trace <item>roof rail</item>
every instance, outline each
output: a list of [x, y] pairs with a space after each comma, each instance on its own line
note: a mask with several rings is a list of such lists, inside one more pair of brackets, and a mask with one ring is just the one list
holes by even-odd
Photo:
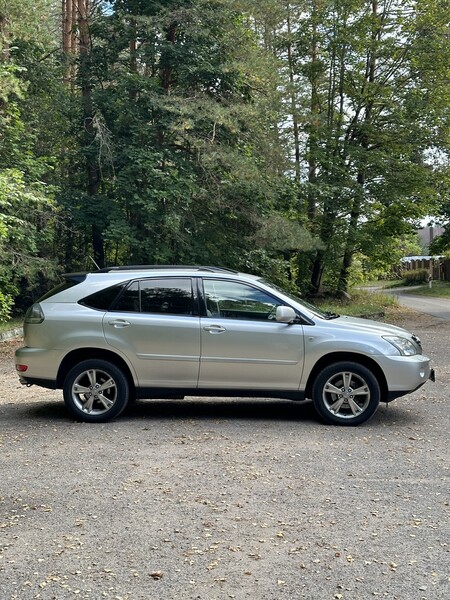
[[99, 273], [108, 273], [114, 271], [124, 271], [147, 270], [180, 270], [187, 269], [212, 272], [223, 272], [237, 274], [238, 271], [222, 267], [209, 266], [187, 265], [126, 265], [122, 266], [113, 266], [100, 269], [94, 272]]
[[121, 266], [112, 266], [103, 268], [96, 271], [97, 273], [102, 272], [120, 271], [124, 271], [158, 269], [170, 269], [197, 268], [196, 266], [180, 265], [123, 265]]
[[235, 274], [239, 273], [239, 271], [224, 267], [206, 266], [201, 266], [197, 268], [201, 271], [220, 272]]

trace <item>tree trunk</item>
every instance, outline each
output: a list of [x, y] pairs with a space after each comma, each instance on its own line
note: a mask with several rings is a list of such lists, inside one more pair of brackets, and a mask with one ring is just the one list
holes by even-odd
[[332, 240], [334, 232], [335, 213], [334, 202], [334, 197], [326, 200], [324, 205], [320, 233], [320, 238], [325, 246], [325, 248], [317, 250], [312, 266], [311, 277], [311, 292], [314, 297], [319, 294], [321, 289], [322, 277], [325, 266], [325, 261], [329, 252], [330, 241]]
[[[131, 34], [131, 38], [129, 43], [130, 61], [130, 71], [133, 75], [138, 73], [137, 55], [137, 30], [136, 21], [133, 17], [130, 22]], [[138, 91], [135, 85], [132, 85], [129, 93], [129, 97], [133, 102], [137, 97]]]
[[[167, 95], [171, 94], [170, 93], [173, 80], [173, 70], [172, 59], [168, 60], [167, 64], [163, 64], [167, 58], [162, 54], [161, 59], [162, 67], [160, 71], [160, 77], [161, 85]], [[166, 33], [166, 41], [170, 44], [175, 44], [178, 26], [177, 22], [172, 22], [169, 26]]]
[[355, 248], [356, 233], [359, 220], [361, 214], [364, 195], [364, 187], [366, 180], [366, 165], [369, 142], [365, 128], [371, 122], [374, 103], [372, 98], [373, 94], [372, 87], [375, 81], [376, 75], [377, 51], [376, 45], [380, 35], [382, 26], [382, 18], [378, 13], [378, 0], [371, 1], [373, 23], [371, 37], [371, 45], [367, 56], [366, 69], [366, 82], [365, 86], [368, 91], [369, 96], [362, 121], [363, 128], [361, 132], [357, 132], [356, 136], [363, 151], [362, 164], [358, 167], [357, 181], [360, 191], [355, 193], [351, 211], [341, 269], [337, 287], [337, 292], [348, 292], [348, 287], [350, 269], [352, 265]]
[[360, 171], [357, 176], [358, 183], [361, 187], [361, 195], [357, 194], [355, 196], [352, 206], [347, 234], [346, 243], [344, 251], [341, 270], [337, 286], [338, 293], [343, 293], [348, 291], [350, 269], [352, 265], [355, 248], [355, 243], [358, 224], [361, 213], [362, 201], [362, 196], [364, 192], [365, 176], [363, 171]]
[[[164, 51], [161, 56], [161, 68], [159, 72], [160, 83], [166, 95], [170, 95], [173, 78], [174, 77], [172, 59], [167, 57]], [[166, 32], [166, 41], [170, 44], [175, 44], [177, 33], [178, 24], [174, 21], [169, 26]], [[160, 146], [164, 146], [165, 137], [165, 133], [161, 125], [158, 130], [158, 142]], [[164, 162], [161, 167], [164, 168]]]
[[289, 9], [288, 5], [287, 21], [286, 22], [288, 38], [287, 52], [290, 87], [291, 115], [293, 124], [294, 142], [294, 149], [295, 157], [294, 161], [296, 180], [300, 181], [301, 172], [300, 163], [300, 142], [298, 118], [296, 101], [294, 71], [291, 37], [291, 22]]
[[65, 56], [70, 52], [70, 42], [72, 27], [72, 0], [62, 0], [62, 50]]
[[[6, 16], [0, 12], [0, 63], [4, 63], [8, 62], [9, 58], [9, 45], [7, 37], [7, 23]], [[6, 107], [6, 101], [4, 98], [0, 98], [0, 112], [4, 111]]]
[[74, 63], [74, 59], [77, 53], [77, 44], [76, 31], [78, 0], [62, 0], [62, 49], [66, 62], [66, 68], [64, 77], [64, 81], [68, 86], [73, 86], [76, 72]]
[[[319, 83], [319, 79], [316, 70], [318, 58], [318, 34], [317, 27], [318, 23], [317, 6], [317, 0], [314, 0], [312, 8], [312, 31], [310, 51], [311, 70], [310, 83], [311, 87], [310, 104], [310, 125], [308, 147], [308, 182], [311, 184], [308, 190], [307, 213], [309, 223], [314, 227], [317, 216], [316, 196], [314, 186], [317, 182], [318, 162], [317, 163], [318, 140], [318, 129], [320, 122]], [[322, 277], [324, 270], [324, 264], [325, 252], [318, 249], [313, 260], [310, 280], [311, 292], [314, 296], [318, 294], [320, 290]], [[326, 207], [324, 207], [324, 212], [322, 216], [321, 232], [320, 237], [326, 243], [330, 234]]]
[[[94, 111], [92, 101], [92, 92], [90, 79], [91, 71], [90, 58], [91, 60], [91, 50], [89, 30], [89, 0], [78, 0], [79, 53], [80, 51], [79, 74], [81, 85], [83, 108], [83, 118], [85, 137], [84, 147], [86, 158], [87, 180], [87, 191], [93, 203], [98, 201], [98, 194], [100, 183], [100, 173], [94, 141], [95, 136], [94, 119]], [[105, 258], [102, 232], [100, 224], [94, 222], [92, 225], [92, 243], [95, 263], [102, 269], [105, 265]]]

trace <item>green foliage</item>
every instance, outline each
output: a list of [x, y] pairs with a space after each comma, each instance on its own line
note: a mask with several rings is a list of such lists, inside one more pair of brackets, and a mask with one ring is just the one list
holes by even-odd
[[82, 151], [98, 166], [101, 192], [83, 194], [83, 178], [78, 179], [80, 188], [75, 195], [73, 181], [65, 202], [76, 227], [96, 225], [101, 231], [107, 262], [216, 262], [233, 266], [238, 263], [243, 252], [254, 243], [253, 236], [263, 224], [275, 198], [276, 178], [269, 176], [258, 148], [264, 145], [263, 128], [269, 126], [265, 105], [271, 103], [272, 75], [253, 34], [230, 2], [172, 2], [162, 10], [160, 3], [145, 4], [124, 1], [114, 4], [114, 11], [96, 20], [90, 60], [82, 66], [102, 82], [91, 89], [93, 134]]
[[[392, 240], [413, 231], [421, 217], [434, 211], [439, 201], [438, 184], [441, 177], [432, 160], [438, 150], [445, 156], [448, 150], [448, 103], [450, 88], [446, 73], [449, 66], [449, 42], [445, 12], [439, 9], [441, 2], [422, 2], [412, 11], [409, 3], [368, 3], [362, 0], [292, 3], [280, 19], [276, 36], [280, 59], [290, 76], [290, 85], [285, 88], [290, 115], [285, 133], [292, 137], [295, 133], [289, 123], [298, 123], [296, 171], [299, 178], [305, 175], [303, 215], [307, 212], [310, 230], [319, 235], [324, 247], [311, 255], [313, 265], [311, 285], [316, 292], [322, 283], [344, 289], [348, 286], [353, 257], [358, 253], [380, 256]], [[428, 40], [439, 58], [431, 66]]]
[[450, 223], [446, 223], [445, 226], [444, 233], [440, 236], [437, 237], [432, 240], [429, 246], [429, 252], [433, 255], [444, 255], [448, 256], [450, 252]]
[[23, 97], [24, 91], [24, 87], [18, 76], [22, 71], [22, 69], [16, 65], [10, 64], [0, 63], [0, 100], [5, 104], [11, 96], [19, 98]]
[[273, 283], [278, 285], [296, 294], [300, 295], [300, 291], [292, 277], [292, 269], [293, 265], [288, 262], [283, 258], [274, 256], [263, 249], [256, 249], [245, 252], [241, 257], [236, 267], [242, 271], [261, 275]]
[[426, 269], [417, 269], [415, 270], [408, 270], [403, 273], [404, 284], [408, 286], [411, 285], [419, 285], [428, 282], [429, 275], [429, 271]]
[[[0, 264], [0, 290], [2, 294], [3, 315], [7, 314], [13, 299], [20, 292], [27, 295], [28, 300], [34, 289], [39, 288], [39, 279], [52, 278], [56, 269], [56, 264], [50, 258], [41, 258], [40, 253], [47, 254], [53, 245], [55, 211], [48, 186], [40, 182], [27, 183], [23, 172], [10, 169], [0, 171], [0, 254], [2, 258]], [[23, 301], [16, 301], [16, 306], [23, 308]]]
[[433, 280], [431, 287], [428, 285], [420, 287], [413, 290], [407, 290], [406, 293], [410, 293], [416, 295], [420, 295], [436, 297], [443, 298], [450, 298], [450, 282], [438, 281]]
[[[445, 0], [398, 3], [369, 3], [364, 0], [297, 1], [271, 0], [117, 0], [93, 5], [86, 24], [74, 23], [74, 33], [81, 42], [77, 51], [60, 56], [60, 20], [56, 16], [54, 0], [0, 0], [0, 167], [2, 191], [0, 226], [0, 279], [4, 306], [14, 295], [17, 307], [25, 304], [59, 270], [91, 269], [94, 258], [102, 263], [213, 263], [254, 271], [298, 292], [317, 293], [321, 287], [341, 291], [376, 275], [387, 276], [400, 257], [415, 251], [414, 232], [423, 216], [434, 214], [449, 225], [448, 186], [450, 40]], [[446, 252], [449, 248], [447, 233], [434, 242], [433, 251]]]
[[403, 257], [422, 254], [419, 236], [415, 233], [408, 233], [397, 236], [389, 236], [383, 237], [384, 244], [382, 246], [377, 238], [377, 230], [372, 226], [367, 225], [367, 230], [364, 225], [361, 228], [365, 231], [364, 242], [361, 246], [362, 250], [355, 254], [353, 263], [350, 272], [350, 285], [351, 287], [368, 281], [387, 278], [391, 276], [393, 272], [397, 271]]
[[380, 320], [387, 310], [396, 306], [397, 302], [394, 296], [390, 294], [368, 292], [363, 290], [359, 290], [351, 289], [350, 293], [351, 299], [321, 298], [315, 299], [315, 304], [323, 310], [339, 314], [376, 319]]
[[55, 69], [52, 51], [56, 48], [53, 37], [54, 25], [50, 16], [53, 0], [0, 0], [0, 227], [0, 315], [5, 319], [11, 311], [22, 312], [36, 295], [40, 295], [56, 273], [55, 248], [59, 218], [53, 199], [55, 189], [49, 176], [56, 159], [53, 152], [56, 147], [57, 134], [50, 141], [48, 133], [54, 131], [53, 124], [56, 120], [52, 114], [55, 108], [48, 90], [56, 85], [59, 70]]
[[5, 322], [10, 318], [11, 308], [13, 300], [10, 295], [5, 295], [0, 289], [0, 323]]

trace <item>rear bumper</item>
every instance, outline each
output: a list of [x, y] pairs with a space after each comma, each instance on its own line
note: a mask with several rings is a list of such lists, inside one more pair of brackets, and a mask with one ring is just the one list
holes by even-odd
[[26, 370], [17, 369], [20, 380], [25, 380], [24, 383], [32, 383], [36, 382], [36, 385], [43, 385], [37, 383], [38, 380], [49, 381], [56, 381], [58, 368], [61, 362], [62, 354], [61, 350], [52, 350], [40, 348], [32, 348], [24, 346], [16, 350], [15, 357], [16, 369], [18, 365], [26, 365]]
[[28, 385], [26, 386], [36, 385], [44, 388], [51, 389], [57, 389], [57, 384], [55, 380], [50, 380], [38, 378], [30, 378], [20, 375], [19, 380], [22, 385]]

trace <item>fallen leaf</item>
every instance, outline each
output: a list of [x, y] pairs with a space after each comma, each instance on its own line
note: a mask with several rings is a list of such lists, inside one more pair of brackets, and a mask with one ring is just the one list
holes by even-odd
[[163, 576], [163, 572], [161, 571], [157, 571], [150, 573], [150, 578], [151, 576], [154, 580], [158, 580], [162, 578]]

